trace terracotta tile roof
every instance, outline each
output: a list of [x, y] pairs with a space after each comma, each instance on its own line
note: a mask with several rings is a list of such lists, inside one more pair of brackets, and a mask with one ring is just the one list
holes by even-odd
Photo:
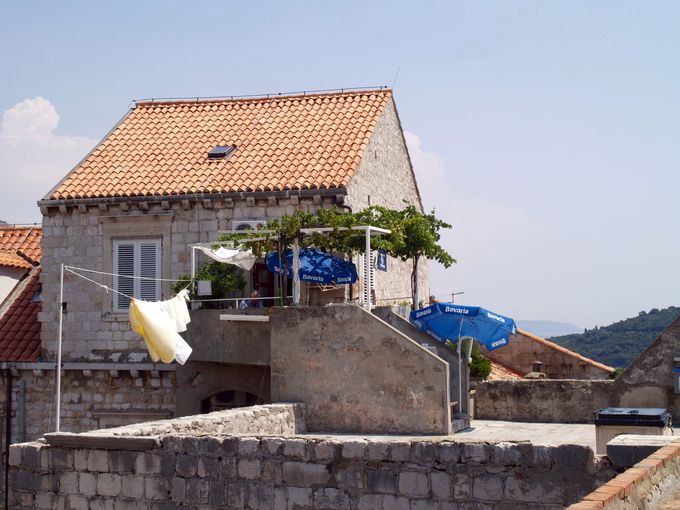
[[0, 226], [0, 252], [10, 253], [21, 256], [36, 266], [40, 262], [41, 254], [41, 248], [42, 228], [39, 226], [3, 226]]
[[40, 291], [41, 287], [39, 279], [40, 269], [36, 268], [21, 282], [17, 286], [4, 303], [10, 303], [0, 318], [0, 361], [22, 361], [29, 362], [38, 360], [41, 352], [40, 331], [40, 323], [37, 316], [41, 308], [41, 302], [34, 299]]
[[508, 367], [494, 360], [489, 360], [491, 365], [491, 371], [488, 377], [487, 376], [487, 381], [510, 380], [516, 380], [523, 379], [523, 375]]
[[[270, 98], [138, 103], [90, 155], [61, 182], [46, 199], [65, 199], [134, 196], [151, 196], [205, 193], [268, 191], [275, 190], [340, 188], [346, 186], [356, 169], [372, 133], [392, 94], [391, 90], [371, 90], [328, 94], [280, 96]], [[233, 144], [238, 147], [228, 160], [207, 160], [207, 152], [216, 146]]]
[[601, 363], [586, 357], [580, 354], [529, 332], [518, 328], [517, 333], [523, 335], [550, 348], [574, 357], [583, 363], [590, 364], [604, 371], [611, 373], [615, 372], [614, 368]]
[[34, 266], [24, 258], [17, 254], [12, 252], [0, 251], [0, 266], [2, 266], [19, 269], [23, 269], [27, 270], [32, 268]]

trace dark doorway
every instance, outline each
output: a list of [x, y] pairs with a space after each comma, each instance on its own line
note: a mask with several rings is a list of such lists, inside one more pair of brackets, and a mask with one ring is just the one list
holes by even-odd
[[213, 395], [205, 399], [201, 403], [201, 412], [206, 413], [228, 409], [264, 404], [263, 400], [256, 395], [240, 390], [226, 390]]

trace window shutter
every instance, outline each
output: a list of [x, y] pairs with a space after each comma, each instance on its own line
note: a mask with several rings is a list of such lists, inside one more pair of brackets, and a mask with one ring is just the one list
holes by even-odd
[[[121, 242], [115, 244], [114, 269], [114, 274], [134, 276], [135, 267], [134, 260], [135, 245], [132, 243]], [[135, 279], [123, 276], [116, 276], [114, 289], [128, 296], [134, 295]], [[115, 294], [116, 306], [117, 310], [125, 310], [129, 308], [129, 298], [120, 294]]]
[[155, 301], [160, 299], [160, 284], [157, 280], [160, 276], [159, 266], [160, 256], [160, 242], [155, 241], [143, 241], [139, 243], [139, 265], [140, 267], [139, 274], [142, 278], [139, 282], [139, 296], [142, 300]]

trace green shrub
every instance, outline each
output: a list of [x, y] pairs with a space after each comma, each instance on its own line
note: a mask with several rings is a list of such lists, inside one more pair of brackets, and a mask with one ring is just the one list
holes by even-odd
[[[246, 283], [242, 270], [233, 265], [211, 260], [202, 264], [195, 275], [194, 282], [201, 280], [207, 280], [211, 281], [212, 292], [211, 297], [216, 299], [225, 297], [228, 292], [239, 289], [243, 289]], [[187, 280], [178, 282], [174, 285], [172, 290], [176, 293], [186, 287], [186, 281], [190, 280], [191, 276], [187, 274], [179, 277], [180, 280]], [[195, 285], [190, 286], [190, 295], [193, 300], [195, 297]]]

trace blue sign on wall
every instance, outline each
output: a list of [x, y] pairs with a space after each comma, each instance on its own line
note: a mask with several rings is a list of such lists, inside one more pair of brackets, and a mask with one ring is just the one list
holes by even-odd
[[376, 267], [376, 269], [382, 271], [387, 272], [388, 268], [387, 257], [386, 251], [384, 250], [377, 250]]

